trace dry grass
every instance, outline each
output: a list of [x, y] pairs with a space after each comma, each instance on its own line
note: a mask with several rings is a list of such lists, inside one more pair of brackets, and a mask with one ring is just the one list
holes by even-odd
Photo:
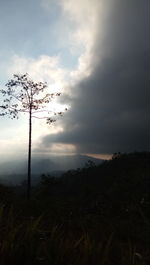
[[103, 265], [148, 265], [150, 256], [150, 252], [148, 246], [140, 249], [139, 246], [134, 243], [129, 238], [121, 240], [116, 236], [115, 231], [109, 234], [103, 230], [102, 224], [99, 224], [98, 231], [99, 229], [98, 235], [92, 234], [92, 231], [88, 231], [87, 226], [85, 226], [79, 222], [78, 229], [81, 224], [81, 229], [76, 232], [76, 229], [62, 224], [50, 226], [48, 220], [46, 221], [47, 225], [45, 225], [45, 220], [46, 216], [32, 217], [25, 218], [22, 221], [19, 216], [15, 214], [13, 207], [7, 208], [3, 205], [0, 208], [0, 265], [18, 265], [23, 264], [27, 265], [32, 264], [57, 265]]

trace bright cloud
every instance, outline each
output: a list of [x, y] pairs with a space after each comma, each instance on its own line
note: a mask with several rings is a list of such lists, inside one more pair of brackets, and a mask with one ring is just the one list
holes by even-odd
[[64, 82], [66, 78], [68, 72], [64, 69], [60, 67], [59, 61], [59, 57], [58, 56], [54, 56], [50, 57], [51, 56], [42, 55], [35, 59], [33, 58], [21, 57], [16, 55], [12, 57], [10, 69], [9, 67], [8, 72], [11, 76], [12, 73], [24, 73], [28, 72], [33, 79], [36, 80], [46, 81], [48, 84], [53, 85], [55, 84], [56, 89], [61, 89], [64, 84]]
[[63, 9], [64, 15], [68, 16], [68, 20], [75, 22], [75, 26], [74, 31], [70, 32], [70, 48], [72, 52], [73, 53], [74, 53], [80, 48], [82, 48], [82, 52], [79, 57], [78, 60], [78, 65], [75, 71], [72, 72], [72, 76], [79, 81], [81, 79], [89, 75], [92, 69], [91, 68], [92, 49], [94, 44], [96, 32], [97, 32], [97, 20], [99, 15], [100, 5], [100, 1], [96, 0], [93, 1], [87, 0], [80, 1], [80, 0], [75, 1], [71, 0], [62, 0], [61, 3]]
[[[40, 51], [38, 56], [32, 56], [32, 50], [30, 56], [22, 55], [16, 53], [8, 60], [6, 72], [6, 77], [11, 78], [14, 73], [28, 73], [34, 80], [47, 82], [52, 93], [60, 91], [63, 93], [69, 94], [69, 97], [75, 97], [75, 91], [72, 91], [72, 87], [75, 87], [75, 84], [84, 78], [90, 75], [92, 70], [92, 51], [95, 40], [95, 37], [97, 29], [97, 22], [100, 10], [102, 5], [100, 1], [96, 0], [92, 1], [88, 0], [75, 0], [77, 1], [69, 0], [54, 1], [50, 0], [40, 0], [41, 8], [46, 10], [49, 16], [53, 16], [53, 30], [47, 32], [48, 37], [47, 38], [47, 42], [44, 40], [46, 47], [50, 46], [55, 43], [58, 48], [58, 52], [54, 56], [50, 56], [47, 52], [48, 49]], [[40, 137], [51, 134], [57, 134], [65, 130], [63, 122], [59, 121], [49, 128], [40, 121], [34, 121], [34, 136], [33, 147], [38, 146]], [[18, 145], [14, 146], [14, 150], [22, 146], [23, 146], [23, 140], [28, 136], [23, 132], [26, 132], [25, 127], [29, 127], [26, 123], [22, 128], [21, 122], [24, 122], [24, 118], [20, 123], [14, 122], [14, 126], [9, 130], [15, 143], [17, 133], [18, 131], [22, 138], [18, 140]], [[77, 64], [70, 68], [63, 67], [63, 61], [66, 57], [62, 57], [65, 48], [70, 56], [71, 57], [77, 57]], [[64, 146], [56, 144], [50, 147], [52, 152], [60, 152], [60, 149], [64, 150]], [[61, 111], [60, 105], [55, 101], [50, 104], [54, 111]], [[65, 148], [68, 152], [75, 152], [75, 146], [70, 145]], [[53, 13], [55, 11], [60, 14], [60, 20], [54, 21], [55, 17]], [[52, 38], [52, 43], [49, 34], [53, 33], [55, 37], [57, 35], [56, 40]], [[37, 46], [40, 47], [40, 42], [43, 42], [41, 37]], [[17, 131], [15, 135], [13, 131], [17, 127]], [[45, 28], [51, 28], [50, 25]], [[46, 36], [45, 32], [43, 36]]]

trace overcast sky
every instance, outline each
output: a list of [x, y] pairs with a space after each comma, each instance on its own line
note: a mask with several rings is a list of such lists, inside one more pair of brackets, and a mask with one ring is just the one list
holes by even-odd
[[[150, 0], [143, 0], [71, 0], [0, 0], [0, 74], [1, 88], [14, 73], [28, 73], [35, 80], [48, 82], [50, 91], [55, 89], [63, 93], [59, 102], [70, 106], [68, 112], [52, 126], [48, 127], [44, 122], [34, 121], [33, 142], [33, 154], [71, 154], [75, 153], [86, 154], [111, 154], [118, 151], [125, 152], [150, 150], [150, 143], [149, 139], [150, 133], [150, 58]], [[4, 159], [9, 156], [18, 156], [26, 154], [28, 138], [28, 124], [26, 118], [21, 116], [20, 120], [12, 121], [1, 117], [0, 143], [1, 147], [0, 154]], [[55, 103], [54, 108], [58, 109]]]

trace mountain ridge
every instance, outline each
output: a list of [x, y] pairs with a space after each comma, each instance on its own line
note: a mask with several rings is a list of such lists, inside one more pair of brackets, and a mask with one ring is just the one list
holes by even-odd
[[[93, 163], [97, 165], [102, 163], [104, 160], [99, 159], [88, 156], [82, 155], [70, 155], [66, 156], [61, 156], [33, 157], [32, 162], [32, 175], [36, 175], [39, 176], [43, 174], [51, 174], [57, 176], [59, 176], [66, 171], [74, 169], [81, 168], [85, 167], [89, 160], [93, 162]], [[5, 179], [9, 180], [10, 178], [10, 181], [13, 174], [18, 179], [19, 176], [16, 175], [24, 175], [24, 177], [27, 173], [27, 160], [23, 159], [19, 159], [17, 160], [12, 160], [4, 163], [0, 163], [0, 171], [1, 179], [5, 178]]]

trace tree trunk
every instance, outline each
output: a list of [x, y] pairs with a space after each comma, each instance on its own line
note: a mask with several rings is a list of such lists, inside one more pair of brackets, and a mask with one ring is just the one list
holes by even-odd
[[31, 109], [30, 107], [29, 116], [29, 139], [28, 154], [28, 172], [27, 187], [27, 198], [29, 201], [31, 194], [31, 149], [32, 141], [31, 143], [32, 137], [32, 119], [31, 115], [32, 115]]

